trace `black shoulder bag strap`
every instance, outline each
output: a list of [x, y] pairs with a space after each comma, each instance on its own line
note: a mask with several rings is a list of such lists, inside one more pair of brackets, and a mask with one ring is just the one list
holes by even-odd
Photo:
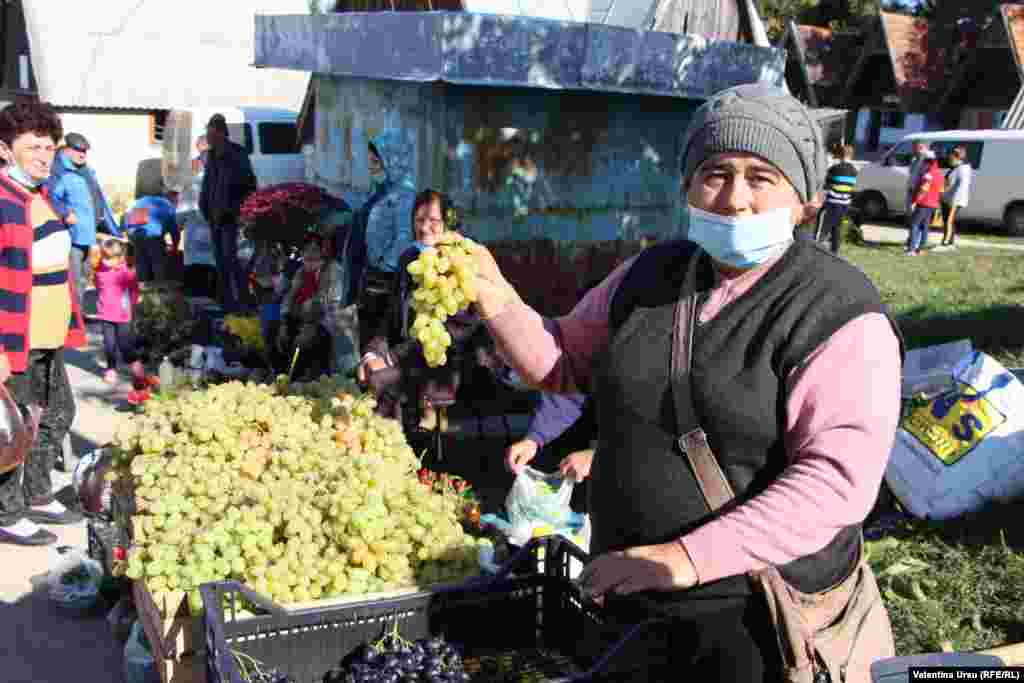
[[681, 435], [678, 440], [678, 445], [690, 464], [698, 484], [711, 511], [716, 511], [734, 498], [734, 493], [707, 441], [707, 436], [701, 427], [693, 400], [691, 380], [693, 337], [697, 321], [697, 275], [703, 251], [698, 250], [691, 259], [676, 307], [671, 359], [672, 392], [677, 419], [677, 427]]

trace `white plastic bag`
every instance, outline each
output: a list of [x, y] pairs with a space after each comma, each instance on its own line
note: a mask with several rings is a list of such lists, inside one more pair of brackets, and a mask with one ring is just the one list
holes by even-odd
[[103, 578], [103, 569], [100, 564], [78, 551], [72, 551], [62, 556], [56, 566], [48, 572], [47, 583], [50, 598], [63, 606], [83, 608], [88, 607], [96, 601]]
[[886, 472], [886, 481], [894, 494], [912, 515], [938, 520], [948, 519], [977, 510], [992, 501], [1006, 501], [1024, 494], [1024, 396], [1024, 385], [996, 360], [980, 352], [973, 352], [950, 372], [947, 390], [911, 402], [904, 412]]
[[559, 473], [547, 474], [526, 466], [517, 476], [506, 500], [506, 512], [513, 528], [511, 536], [518, 538], [525, 534], [526, 539], [530, 537], [535, 526], [549, 525], [555, 527], [560, 527], [566, 525], [572, 514], [570, 502], [575, 483], [572, 479], [564, 478]]
[[212, 231], [207, 223], [197, 211], [189, 214], [185, 224], [184, 261], [186, 266], [199, 265], [216, 266], [214, 251]]
[[974, 350], [971, 340], [965, 340], [908, 351], [903, 365], [902, 376], [902, 397], [907, 398], [922, 393], [930, 396], [952, 388], [952, 371], [964, 360], [972, 357]]

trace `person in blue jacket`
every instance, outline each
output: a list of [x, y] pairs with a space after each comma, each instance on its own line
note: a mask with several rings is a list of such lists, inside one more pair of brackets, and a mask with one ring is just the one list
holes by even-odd
[[66, 221], [70, 228], [73, 248], [71, 255], [70, 270], [76, 286], [75, 292], [81, 306], [83, 294], [88, 284], [91, 269], [90, 250], [96, 245], [98, 231], [121, 237], [120, 230], [94, 170], [86, 163], [90, 145], [83, 135], [72, 132], [65, 135], [65, 146], [59, 151], [53, 164], [50, 182], [51, 195], [58, 204], [58, 208], [66, 211]]
[[367, 345], [381, 318], [387, 314], [399, 267], [400, 258], [415, 242], [412, 221], [413, 207], [417, 194], [412, 171], [414, 156], [412, 143], [399, 129], [387, 129], [370, 140], [368, 147], [368, 165], [372, 188], [369, 198], [353, 215], [347, 253], [351, 292], [357, 297], [360, 323], [360, 352], [365, 352]]
[[[137, 276], [140, 282], [165, 281], [169, 279], [169, 265], [168, 250], [176, 251], [180, 241], [180, 230], [176, 219], [177, 192], [169, 191], [165, 196], [151, 195], [138, 199], [124, 217], [122, 229], [131, 239], [134, 249]], [[171, 246], [165, 241], [168, 234], [171, 238]]]

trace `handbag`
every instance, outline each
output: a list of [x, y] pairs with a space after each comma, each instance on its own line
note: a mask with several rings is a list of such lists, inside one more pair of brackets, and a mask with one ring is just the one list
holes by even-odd
[[[776, 633], [786, 683], [871, 683], [870, 666], [876, 660], [896, 656], [891, 625], [872, 570], [866, 560], [862, 535], [858, 558], [850, 575], [836, 585], [819, 593], [806, 594], [790, 586], [776, 568], [771, 566], [748, 575], [755, 590], [765, 597]], [[693, 472], [709, 508], [713, 512], [730, 502], [735, 495], [711, 448], [697, 417], [690, 381], [693, 335], [697, 319], [697, 295], [684, 295], [677, 302], [673, 335], [671, 365], [674, 404], [681, 436], [678, 443]], [[694, 259], [684, 288], [696, 284], [696, 265], [699, 259]]]
[[24, 415], [6, 387], [0, 383], [0, 407], [3, 411], [3, 418], [0, 422], [0, 474], [5, 474], [15, 469], [25, 461], [37, 436], [42, 410], [38, 405], [33, 405]]

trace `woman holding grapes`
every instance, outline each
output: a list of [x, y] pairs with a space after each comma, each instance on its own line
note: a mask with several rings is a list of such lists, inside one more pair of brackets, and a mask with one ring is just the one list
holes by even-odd
[[[747, 574], [775, 569], [788, 588], [816, 602], [831, 594], [841, 610], [853, 603], [853, 583], [867, 592], [874, 582], [862, 560], [861, 525], [875, 501], [899, 421], [902, 341], [876, 289], [861, 271], [815, 245], [793, 241], [793, 228], [820, 194], [827, 166], [819, 127], [804, 106], [781, 89], [753, 83], [723, 91], [698, 108], [682, 138], [681, 175], [688, 220], [687, 239], [655, 245], [623, 264], [566, 316], [547, 320], [523, 303], [486, 249], [475, 245], [476, 305], [502, 354], [525, 381], [548, 392], [589, 394], [595, 400], [599, 439], [591, 473], [592, 558], [580, 579], [586, 593], [629, 621], [670, 616], [670, 628], [659, 628], [640, 664], [664, 662], [665, 670], [647, 672], [648, 680], [767, 681], [812, 679], [784, 677], [780, 637], [764, 594]], [[892, 635], [881, 599], [871, 602], [864, 628], [856, 630], [856, 657], [834, 662], [846, 681], [868, 682], [870, 662], [893, 654]], [[690, 463], [705, 464], [702, 435], [737, 498], [711, 513], [704, 496], [730, 487], [703, 488]], [[691, 339], [688, 363], [675, 364], [677, 340]], [[676, 318], [679, 303], [692, 302], [696, 318]], [[691, 398], [698, 428], [687, 413]]]
[[[388, 312], [374, 330], [358, 371], [360, 381], [370, 383], [378, 397], [380, 412], [390, 417], [400, 417], [402, 403], [411, 401], [423, 429], [434, 429], [437, 417], [432, 404], [440, 400], [452, 401], [459, 387], [465, 347], [482, 326], [476, 313], [464, 311], [448, 318], [444, 326], [454, 342], [446, 363], [438, 367], [428, 367], [420, 342], [410, 333], [414, 315], [412, 307], [413, 280], [408, 271], [408, 265], [417, 259], [424, 249], [435, 247], [446, 233], [461, 230], [461, 224], [457, 211], [447, 196], [429, 189], [418, 194], [413, 205], [413, 221], [416, 243], [402, 254]], [[380, 372], [389, 368], [393, 372]]]

